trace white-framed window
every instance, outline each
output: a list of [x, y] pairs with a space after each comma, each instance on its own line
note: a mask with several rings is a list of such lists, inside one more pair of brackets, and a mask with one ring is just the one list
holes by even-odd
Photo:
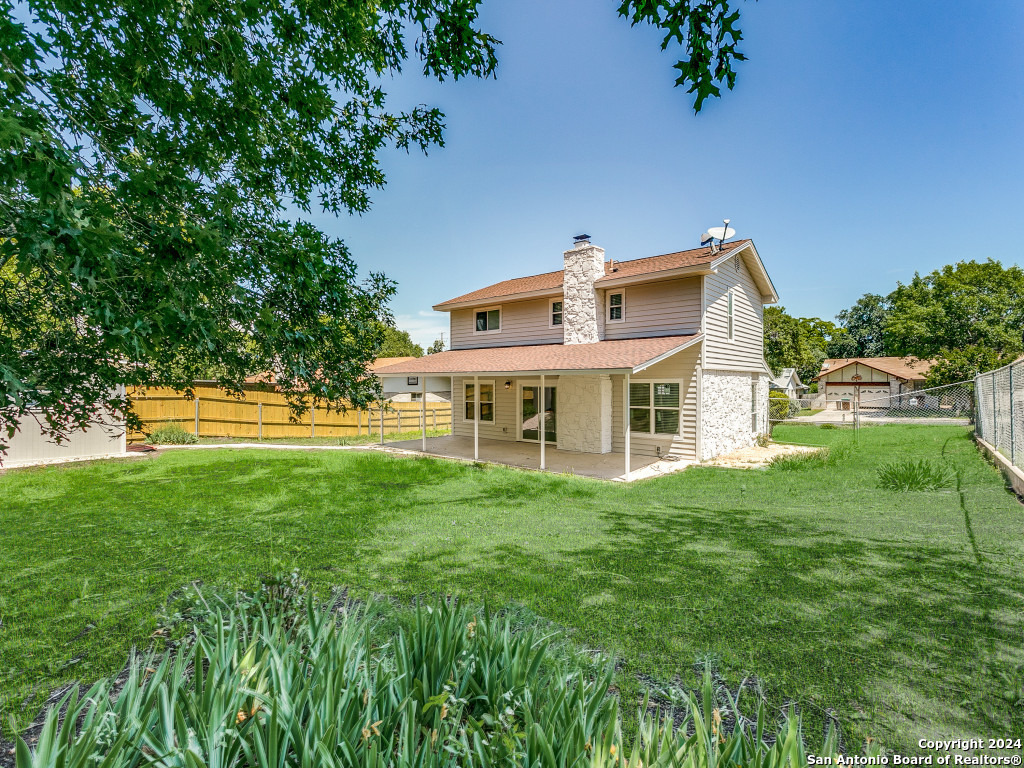
[[728, 334], [728, 338], [730, 341], [734, 340], [734, 332], [735, 328], [734, 315], [734, 293], [732, 289], [729, 289], [727, 297], [727, 312]]
[[491, 307], [476, 310], [474, 313], [474, 334], [489, 333], [496, 333], [500, 332], [501, 317], [501, 307]]
[[629, 411], [630, 429], [632, 433], [673, 436], [680, 434], [681, 424], [681, 383], [677, 381], [631, 381], [629, 388]]
[[606, 321], [610, 323], [624, 322], [625, 318], [625, 292], [621, 290], [613, 292], [609, 291], [606, 295]]
[[[494, 381], [479, 381], [480, 422], [494, 422]], [[475, 422], [475, 411], [477, 395], [474, 386], [474, 382], [464, 382], [464, 420], [468, 422]]]
[[549, 327], [554, 328], [558, 328], [563, 326], [564, 312], [563, 313], [564, 304], [563, 299], [554, 299], [550, 301], [549, 316]]
[[407, 376], [407, 386], [419, 386], [419, 376]]
[[418, 402], [422, 401], [423, 393], [421, 392], [411, 392], [410, 397], [412, 402]]

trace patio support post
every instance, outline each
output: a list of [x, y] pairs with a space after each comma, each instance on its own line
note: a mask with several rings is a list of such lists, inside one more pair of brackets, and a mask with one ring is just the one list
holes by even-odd
[[423, 376], [421, 380], [422, 385], [421, 394], [421, 413], [422, 435], [422, 451], [427, 452], [427, 438], [426, 433], [427, 429], [426, 422], [426, 376]]
[[545, 424], [546, 412], [545, 389], [545, 375], [541, 373], [540, 377], [539, 408], [538, 407], [539, 421], [540, 457], [540, 468], [542, 471], [546, 469], [546, 460], [545, 447], [546, 443]]
[[630, 439], [629, 394], [630, 374], [626, 373], [624, 377], [623, 388], [623, 418], [624, 440], [625, 464], [625, 480], [629, 482], [631, 469], [630, 452]]
[[479, 380], [479, 376], [474, 376], [474, 460], [479, 461], [479, 432], [480, 410], [480, 401]]

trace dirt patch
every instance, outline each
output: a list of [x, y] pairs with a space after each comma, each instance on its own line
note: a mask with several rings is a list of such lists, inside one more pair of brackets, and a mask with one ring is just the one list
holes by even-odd
[[705, 466], [719, 466], [723, 467], [752, 469], [765, 467], [775, 456], [812, 452], [820, 449], [816, 447], [769, 443], [766, 447], [754, 445], [726, 454], [721, 455], [704, 463]]

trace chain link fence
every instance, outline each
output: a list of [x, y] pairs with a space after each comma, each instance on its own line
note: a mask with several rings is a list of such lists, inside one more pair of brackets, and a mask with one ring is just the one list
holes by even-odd
[[[850, 397], [828, 399], [822, 394], [811, 394], [801, 397], [791, 397], [780, 391], [772, 391], [769, 398], [769, 425], [772, 429], [780, 423], [807, 423], [859, 427], [873, 424], [898, 423], [971, 425], [975, 417], [974, 382], [960, 382], [943, 386], [879, 395], [879, 387], [872, 387], [870, 396], [858, 390]], [[1024, 386], [1024, 370], [1018, 376], [1020, 385]], [[1023, 395], [1017, 399], [1024, 405]], [[1018, 439], [1024, 439], [1024, 435], [1018, 435]]]
[[975, 379], [976, 405], [977, 409], [976, 434], [993, 447], [1019, 469], [1024, 469], [1024, 360], [996, 370], [980, 374]]
[[860, 399], [854, 403], [856, 414], [857, 427], [872, 423], [898, 423], [969, 424], [975, 419], [974, 387], [972, 382], [965, 381], [946, 385]]

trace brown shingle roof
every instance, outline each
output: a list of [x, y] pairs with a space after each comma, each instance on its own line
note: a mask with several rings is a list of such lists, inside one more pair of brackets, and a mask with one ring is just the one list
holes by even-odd
[[561, 344], [496, 347], [447, 351], [409, 360], [374, 371], [379, 376], [396, 375], [509, 373], [542, 371], [607, 370], [634, 369], [657, 358], [699, 341], [701, 334], [607, 341], [585, 344]]
[[[705, 247], [626, 261], [605, 262], [606, 275], [598, 279], [597, 283], [620, 278], [653, 273], [680, 268], [709, 264], [724, 255], [751, 241], [742, 240], [723, 244], [716, 253]], [[564, 270], [503, 281], [434, 305], [438, 308], [468, 302], [480, 302], [519, 294], [546, 291], [556, 292], [562, 288]]]
[[411, 360], [418, 359], [411, 356], [400, 356], [398, 357], [383, 357], [377, 358], [368, 365], [368, 370], [373, 373], [376, 373], [378, 369], [386, 367]]
[[823, 361], [821, 370], [815, 380], [828, 373], [832, 373], [853, 363], [859, 363], [891, 375], [910, 381], [923, 381], [936, 361], [932, 360], [924, 360], [912, 357], [862, 357], [856, 358], [827, 359]]

